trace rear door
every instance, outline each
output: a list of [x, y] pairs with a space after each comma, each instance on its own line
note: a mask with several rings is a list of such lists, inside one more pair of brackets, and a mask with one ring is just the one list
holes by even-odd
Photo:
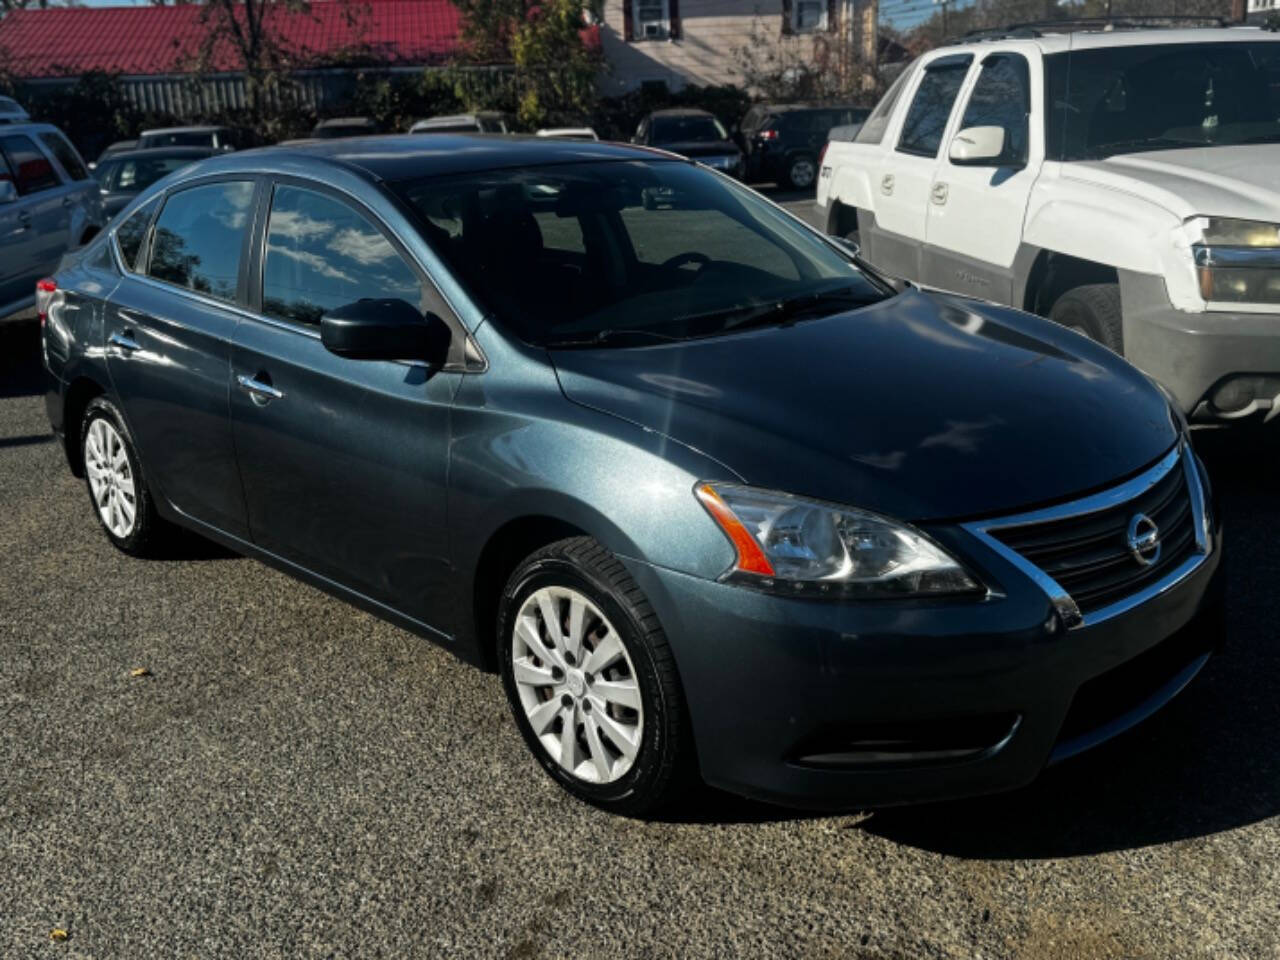
[[115, 238], [126, 267], [134, 267], [109, 298], [104, 327], [108, 369], [152, 486], [170, 505], [188, 517], [245, 540], [249, 532], [232, 443], [228, 409], [231, 339], [243, 315], [244, 267], [258, 181], [243, 176], [184, 185], [167, 194], [153, 224], [150, 206], [132, 214], [116, 231]]
[[1030, 193], [1045, 155], [1041, 124], [1031, 124], [1032, 104], [1041, 100], [1031, 78], [1041, 76], [1021, 52], [996, 50], [983, 57], [950, 138], [969, 127], [996, 126], [1005, 130], [1005, 155], [988, 166], [955, 165], [943, 149], [931, 193], [925, 255], [921, 276], [924, 283], [1004, 303], [1011, 303], [1014, 259], [1018, 251]]
[[36, 143], [31, 134], [0, 134], [0, 153], [4, 156], [19, 195], [17, 215], [21, 239], [18, 245], [16, 282], [21, 286], [32, 286], [41, 277], [55, 270], [62, 256], [70, 246], [71, 200], [68, 194], [68, 187], [59, 176], [50, 158]]
[[253, 540], [271, 553], [430, 627], [448, 623], [446, 492], [450, 406], [461, 375], [410, 362], [353, 360], [327, 352], [319, 337], [319, 319], [327, 311], [366, 298], [399, 298], [444, 317], [449, 315], [443, 300], [375, 215], [352, 198], [310, 181], [280, 180], [271, 196], [253, 284], [257, 317], [238, 328], [233, 358], [232, 422]]
[[973, 59], [972, 54], [953, 54], [936, 58], [925, 65], [909, 101], [899, 130], [889, 132], [897, 138], [893, 149], [884, 153], [878, 175], [871, 186], [875, 194], [875, 228], [869, 232], [864, 226], [861, 236], [872, 262], [889, 273], [909, 279], [919, 279], [933, 186], [940, 149], [950, 125], [955, 104]]

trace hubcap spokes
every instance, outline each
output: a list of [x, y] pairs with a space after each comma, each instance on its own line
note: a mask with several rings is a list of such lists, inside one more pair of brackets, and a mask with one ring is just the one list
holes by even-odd
[[526, 599], [517, 616], [512, 639], [513, 671], [520, 702], [536, 736], [548, 753], [564, 770], [587, 782], [612, 783], [627, 773], [636, 759], [643, 731], [643, 711], [635, 670], [626, 650], [609, 621], [587, 597], [569, 588], [547, 587], [537, 590]]
[[137, 490], [123, 439], [113, 425], [104, 419], [100, 418], [93, 421], [87, 433], [84, 446], [84, 463], [94, 501], [102, 521], [112, 534], [123, 539], [133, 531], [137, 508]]

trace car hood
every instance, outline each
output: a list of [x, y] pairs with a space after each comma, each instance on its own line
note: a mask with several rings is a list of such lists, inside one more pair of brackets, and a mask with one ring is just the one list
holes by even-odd
[[634, 422], [712, 457], [750, 484], [857, 506], [914, 521], [993, 515], [1071, 497], [1115, 483], [1161, 457], [1178, 438], [1167, 401], [1145, 376], [1103, 347], [1033, 316], [1000, 307], [913, 290], [866, 308], [796, 324], [652, 347], [550, 351], [563, 390], [568, 399]]
[[1180, 219], [1201, 215], [1280, 222], [1280, 143], [1167, 150], [1122, 155], [1099, 161], [1074, 162], [1064, 165], [1064, 174], [1070, 178], [1140, 195], [1162, 206]]
[[731, 141], [692, 141], [686, 142], [665, 143], [657, 145], [660, 149], [691, 158], [711, 156], [739, 155], [740, 151], [737, 145]]

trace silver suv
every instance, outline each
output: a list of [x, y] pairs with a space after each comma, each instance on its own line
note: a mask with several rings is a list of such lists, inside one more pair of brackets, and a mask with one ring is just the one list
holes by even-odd
[[34, 302], [36, 281], [55, 270], [65, 252], [88, 241], [105, 223], [98, 185], [74, 147], [56, 127], [46, 124], [24, 123], [0, 125], [0, 318], [23, 309]]

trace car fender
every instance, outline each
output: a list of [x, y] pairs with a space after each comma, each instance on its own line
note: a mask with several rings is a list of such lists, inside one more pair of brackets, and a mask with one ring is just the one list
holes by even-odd
[[831, 168], [831, 175], [827, 178], [820, 177], [820, 183], [826, 181], [828, 202], [824, 206], [835, 200], [846, 206], [875, 213], [875, 193], [871, 187], [875, 165], [875, 155], [864, 148], [860, 149], [855, 145], [832, 142], [822, 164]]

